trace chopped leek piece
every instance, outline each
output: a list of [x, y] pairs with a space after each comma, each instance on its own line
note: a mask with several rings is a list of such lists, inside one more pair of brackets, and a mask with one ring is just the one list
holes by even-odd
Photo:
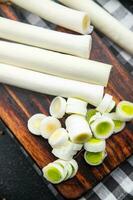
[[91, 124], [91, 128], [93, 132], [95, 137], [101, 139], [106, 139], [111, 136], [114, 130], [115, 125], [114, 124], [113, 120], [107, 117], [102, 116], [102, 117], [97, 119]]
[[89, 124], [89, 122], [92, 116], [93, 117], [98, 111], [95, 109], [90, 109], [87, 111], [86, 118], [86, 119], [88, 122]]
[[96, 109], [98, 111], [102, 113], [106, 112], [106, 111], [110, 105], [111, 101], [112, 103], [112, 98], [114, 97], [110, 96], [112, 95], [106, 94], [105, 95], [103, 98], [101, 102]]
[[68, 169], [67, 164], [68, 166], [68, 161], [65, 161], [61, 159], [58, 159], [53, 162], [54, 163], [55, 163], [59, 165], [63, 168], [64, 172], [64, 178], [65, 176], [64, 181], [68, 173]]
[[73, 159], [68, 162], [71, 164], [72, 168], [72, 173], [70, 177], [71, 178], [75, 176], [78, 170], [78, 164], [76, 160]]
[[49, 164], [45, 167], [42, 169], [44, 178], [45, 178], [52, 183], [55, 184], [61, 183], [64, 179], [65, 178], [64, 169], [59, 165], [55, 163], [51, 163]]
[[71, 175], [72, 175], [73, 171], [72, 165], [68, 162], [66, 166], [67, 168], [67, 174], [64, 180], [66, 180], [70, 179]]
[[34, 115], [28, 120], [28, 125], [27, 125], [29, 130], [32, 134], [39, 135], [41, 135], [40, 130], [40, 125], [43, 119], [46, 118], [46, 115], [39, 113]]
[[49, 116], [49, 117], [44, 118], [41, 123], [40, 130], [42, 136], [46, 139], [47, 139], [52, 135], [55, 130], [61, 128], [61, 124], [59, 120], [54, 117]]
[[76, 151], [80, 151], [82, 149], [83, 145], [84, 144], [77, 144], [73, 143], [73, 150]]
[[69, 141], [67, 143], [62, 146], [58, 147], [59, 148], [54, 148], [52, 151], [52, 152], [56, 157], [61, 159], [64, 160], [71, 160], [73, 157], [77, 152], [78, 151], [73, 150], [73, 146], [74, 144]]
[[106, 111], [108, 113], [110, 113], [114, 108], [116, 104], [114, 100], [113, 99]]
[[81, 144], [85, 142], [90, 138], [92, 137], [92, 134], [89, 126], [85, 118], [85, 117], [78, 115], [74, 114], [70, 116], [66, 119], [65, 123], [66, 125], [66, 129], [68, 130], [69, 134], [69, 136], [72, 142]]
[[115, 124], [114, 133], [117, 133], [121, 131], [125, 128], [126, 124], [125, 122], [116, 120], [113, 120], [114, 124]]
[[68, 98], [67, 102], [66, 113], [69, 114], [73, 114], [71, 113], [76, 114], [77, 114], [85, 116], [87, 111], [87, 102], [81, 100], [76, 98]]
[[100, 152], [105, 150], [106, 144], [105, 140], [100, 139], [92, 137], [92, 138], [87, 141], [84, 145], [84, 149], [87, 151], [92, 152]]
[[116, 110], [116, 112], [119, 117], [124, 121], [129, 121], [133, 119], [133, 103], [132, 103], [128, 101], [122, 101], [117, 105]]
[[56, 163], [63, 167], [64, 168], [66, 168], [67, 172], [65, 177], [64, 180], [66, 180], [70, 178], [72, 176], [73, 172], [73, 168], [69, 161], [65, 161], [60, 159], [57, 160], [53, 163]]
[[50, 111], [49, 111], [52, 116], [59, 119], [61, 118], [65, 115], [66, 107], [66, 100], [64, 98], [57, 96], [59, 97], [55, 97], [51, 103], [50, 107]]
[[106, 156], [105, 151], [99, 152], [90, 152], [86, 151], [84, 154], [84, 158], [85, 160], [89, 165], [96, 166], [101, 164]]
[[49, 144], [54, 148], [64, 145], [67, 141], [68, 142], [69, 137], [68, 136], [68, 132], [65, 130], [67, 129], [61, 128], [58, 129], [57, 128], [49, 138]]
[[101, 116], [102, 116], [100, 112], [97, 112], [95, 115], [90, 118], [89, 123], [89, 124], [93, 123], [96, 119], [101, 118]]

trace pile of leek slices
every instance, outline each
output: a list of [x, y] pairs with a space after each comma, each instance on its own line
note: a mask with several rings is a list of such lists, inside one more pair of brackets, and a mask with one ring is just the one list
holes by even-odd
[[[86, 162], [90, 165], [95, 166], [101, 164], [107, 155], [106, 150], [106, 139], [110, 137], [111, 135], [119, 132], [123, 130], [127, 121], [133, 120], [133, 103], [126, 101], [121, 101], [117, 106], [111, 95], [105, 94], [100, 104], [95, 108], [88, 108], [87, 102], [76, 98], [68, 98], [67, 100], [61, 97], [57, 97], [52, 100], [49, 111], [51, 116], [47, 116], [43, 114], [36, 114], [31, 117], [28, 121], [28, 128], [30, 132], [36, 135], [40, 135], [44, 138], [47, 139], [52, 148], [52, 153], [59, 159], [44, 167], [42, 171], [45, 178], [52, 183], [56, 184], [71, 178], [75, 176], [78, 170], [78, 166], [77, 162], [73, 158], [81, 149], [85, 148], [84, 158]], [[65, 128], [63, 128], [59, 119], [63, 118], [67, 114], [65, 121]]]

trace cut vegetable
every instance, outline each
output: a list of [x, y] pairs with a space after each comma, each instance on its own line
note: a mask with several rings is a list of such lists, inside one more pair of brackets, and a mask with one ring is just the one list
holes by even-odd
[[125, 128], [126, 124], [125, 122], [116, 120], [113, 120], [114, 124], [115, 124], [114, 133], [116, 133], [120, 132]]
[[95, 137], [101, 139], [106, 139], [111, 136], [114, 130], [114, 128], [115, 126], [113, 121], [111, 121], [113, 120], [107, 117], [103, 116], [102, 117], [97, 119], [91, 124], [91, 128], [93, 132]]
[[95, 109], [89, 109], [86, 114], [86, 119], [88, 122], [89, 124], [89, 122], [92, 116], [93, 117], [98, 111]]
[[72, 154], [73, 152], [72, 153], [68, 152], [69, 153], [64, 153], [62, 152], [62, 148], [55, 148], [52, 150], [52, 154], [56, 157], [66, 161], [68, 161], [72, 159], [74, 155]]
[[11, 2], [12, 2], [19, 6], [37, 15], [46, 20], [58, 25], [74, 31], [84, 34], [88, 33], [88, 31], [90, 24], [90, 19], [88, 15], [84, 12], [73, 10], [59, 4], [53, 1], [43, 0], [29, 0], [27, 5], [27, 0], [11, 0]]
[[108, 94], [104, 94], [106, 95], [104, 96], [101, 102], [96, 109], [98, 111], [102, 113], [106, 112], [106, 111], [110, 105], [112, 101], [112, 96]]
[[92, 152], [100, 152], [105, 151], [106, 144], [105, 140], [99, 139], [93, 137], [87, 141], [84, 145], [84, 149], [87, 151]]
[[55, 163], [59, 165], [63, 168], [64, 172], [64, 177], [65, 177], [64, 179], [65, 181], [68, 174], [68, 169], [67, 164], [68, 166], [68, 161], [60, 160], [62, 159], [58, 159], [52, 163]]
[[104, 88], [103, 86], [94, 85], [76, 81], [66, 79], [57, 77], [32, 71], [31, 70], [21, 69], [17, 67], [9, 65], [4, 64], [0, 64], [0, 82], [31, 90], [51, 95], [67, 97], [75, 97], [83, 99], [93, 105], [98, 105], [101, 100], [103, 96]]
[[50, 108], [50, 114], [54, 117], [59, 119], [63, 117], [65, 115], [66, 109], [66, 100], [64, 98], [60, 97], [55, 97], [51, 103]]
[[[28, 46], [21, 44], [13, 43], [4, 41], [0, 41], [0, 62], [17, 66], [35, 71], [36, 71], [57, 76], [74, 80], [82, 81], [83, 82], [92, 83], [105, 86], [107, 85], [110, 74], [110, 73], [112, 66], [107, 64], [102, 63], [95, 61], [85, 59], [74, 56], [59, 53], [46, 50], [39, 48]], [[92, 93], [96, 93], [95, 89]], [[66, 86], [63, 83], [62, 87]]]
[[74, 113], [75, 114], [79, 114], [85, 116], [87, 111], [87, 102], [83, 101], [79, 99], [73, 98], [68, 98], [67, 102], [66, 111], [67, 114], [71, 114]]
[[39, 113], [34, 115], [28, 120], [28, 125], [27, 125], [29, 130], [32, 134], [39, 135], [41, 135], [40, 130], [40, 125], [43, 119], [46, 118], [46, 115]]
[[82, 149], [83, 145], [84, 144], [77, 144], [73, 143], [73, 150], [76, 151], [80, 151]]
[[90, 118], [89, 122], [90, 126], [96, 119], [101, 118], [102, 114], [101, 116], [101, 113], [98, 112]]
[[80, 144], [85, 142], [90, 138], [92, 137], [92, 134], [89, 126], [85, 118], [79, 115], [75, 115], [77, 114], [73, 115], [72, 115], [67, 118], [65, 122], [66, 126], [67, 131], [68, 129], [69, 135], [69, 136], [72, 142], [76, 143], [80, 143]]
[[86, 151], [84, 155], [84, 158], [85, 160], [89, 165], [96, 166], [101, 164], [106, 156], [105, 151], [101, 152], [96, 152], [98, 153], [94, 152], [90, 152]]
[[133, 103], [132, 103], [128, 101], [122, 101], [117, 105], [116, 110], [116, 114], [124, 121], [129, 121], [133, 119]]
[[89, 58], [92, 44], [92, 37], [89, 35], [80, 35], [70, 34], [62, 32], [51, 30], [44, 28], [23, 23], [8, 19], [1, 17], [0, 18], [0, 26], [1, 24], [0, 38], [1, 38], [17, 42], [34, 46], [39, 47], [46, 49], [60, 52], [70, 54], [81, 57], [85, 58]]
[[72, 144], [69, 140], [68, 142], [63, 145], [63, 146], [56, 148], [53, 149], [52, 152], [56, 157], [61, 159], [64, 160], [71, 160], [73, 157], [77, 152], [78, 151], [74, 151], [73, 148], [73, 142]]
[[58, 163], [60, 165], [64, 168], [65, 168], [67, 172], [65, 177], [64, 180], [65, 180], [69, 179], [72, 174], [73, 170], [71, 164], [70, 165], [69, 161], [65, 161], [60, 159], [57, 160], [53, 163]]
[[55, 184], [61, 183], [64, 179], [66, 174], [64, 173], [64, 169], [59, 165], [55, 163], [51, 163], [49, 164], [45, 167], [42, 169], [44, 178], [45, 178], [52, 183]]
[[112, 100], [106, 111], [108, 113], [110, 113], [114, 108], [116, 104], [114, 100]]
[[72, 170], [72, 175], [69, 177], [71, 178], [75, 176], [78, 170], [78, 164], [76, 160], [73, 159], [68, 162], [71, 164], [72, 168], [73, 172]]
[[46, 118], [42, 120], [40, 128], [41, 135], [46, 139], [48, 139], [54, 132], [56, 130], [60, 128], [61, 128], [61, 124], [59, 120], [53, 117], [49, 116], [50, 117], [46, 117]]
[[49, 138], [49, 143], [53, 148], [57, 148], [63, 145], [68, 142], [69, 137], [68, 136], [68, 132], [63, 128], [59, 128], [58, 130], [57, 128]]
[[65, 178], [65, 180], [67, 180], [71, 178], [73, 172], [73, 168], [71, 164], [68, 162], [66, 166], [67, 170], [67, 174]]
[[112, 16], [104, 9], [92, 0], [58, 0], [58, 1], [71, 8], [84, 11], [88, 13], [89, 14], [93, 25], [100, 31], [125, 50], [133, 55], [133, 35], [132, 31], [129, 30], [116, 19]]

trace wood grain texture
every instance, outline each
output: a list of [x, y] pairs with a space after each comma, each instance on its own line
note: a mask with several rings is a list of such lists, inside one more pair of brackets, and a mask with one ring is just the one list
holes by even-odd
[[[43, 113], [47, 115], [49, 114], [48, 111], [49, 105], [53, 97], [33, 92], [18, 88], [0, 84], [0, 117], [13, 133], [26, 150], [38, 165], [41, 168], [48, 164], [48, 163], [56, 159], [51, 153], [51, 148], [45, 139], [40, 138], [42, 137], [32, 136], [27, 129], [27, 121], [29, 117], [36, 113]], [[75, 157], [79, 164], [79, 171], [76, 176], [72, 179], [60, 184], [55, 186], [58, 191], [67, 199], [75, 199], [82, 196], [84, 193], [90, 189], [128, 157], [133, 153], [133, 123], [128, 123], [126, 129], [119, 134], [114, 135], [109, 139], [107, 141], [107, 148], [108, 156], [105, 160], [103, 164], [97, 167], [92, 167], [86, 164], [83, 158], [83, 152], [80, 153]], [[93, 33], [93, 49], [91, 54], [91, 58], [96, 60], [111, 64], [114, 66], [111, 75], [110, 79], [106, 92], [112, 94], [117, 102], [124, 99], [128, 100], [133, 101], [133, 79], [118, 62], [116, 59], [102, 42], [96, 33]], [[19, 20], [11, 8], [7, 6], [2, 5], [0, 8], [0, 12], [2, 15], [15, 20]], [[65, 31], [61, 28], [58, 28], [58, 30]]]

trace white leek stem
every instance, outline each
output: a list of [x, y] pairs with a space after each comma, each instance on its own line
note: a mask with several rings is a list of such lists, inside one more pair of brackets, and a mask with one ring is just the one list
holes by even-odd
[[90, 35], [78, 35], [65, 33], [51, 30], [23, 23], [0, 17], [0, 38], [1, 38], [13, 41], [30, 45], [43, 48], [46, 49], [65, 53], [85, 58], [89, 58], [90, 52], [91, 51], [92, 39]]
[[29, 11], [53, 23], [64, 27], [69, 29], [80, 33], [85, 34], [88, 32], [90, 24], [90, 19], [88, 15], [84, 12], [74, 10], [61, 5], [53, 1], [43, 0], [28, 0], [28, 3], [27, 0], [11, 0], [13, 3]]
[[96, 106], [101, 102], [103, 96], [104, 88], [103, 86], [94, 85], [76, 81], [70, 80], [65, 79], [54, 76], [49, 75], [36, 72], [24, 69], [19, 68], [14, 66], [2, 64], [0, 64], [0, 82], [31, 90], [38, 92], [47, 94], [52, 95], [57, 95], [65, 97], [74, 97], [81, 98], [93, 105]]
[[98, 4], [91, 0], [57, 0], [60, 2], [72, 8], [79, 10], [85, 11], [90, 15], [92, 23], [96, 28], [108, 37], [122, 48], [124, 49], [131, 54], [133, 54], [133, 32], [129, 30], [124, 26], [117, 20], [113, 17], [106, 11], [99, 6]]
[[105, 64], [98, 62], [92, 61], [85, 59], [59, 53], [41, 49], [20, 44], [13, 43], [2, 41], [0, 41], [0, 62], [15, 65], [24, 68], [30, 69], [41, 72], [51, 74], [70, 79], [78, 80], [80, 81], [92, 83], [106, 86], [108, 82], [109, 77], [111, 68], [111, 65]]

